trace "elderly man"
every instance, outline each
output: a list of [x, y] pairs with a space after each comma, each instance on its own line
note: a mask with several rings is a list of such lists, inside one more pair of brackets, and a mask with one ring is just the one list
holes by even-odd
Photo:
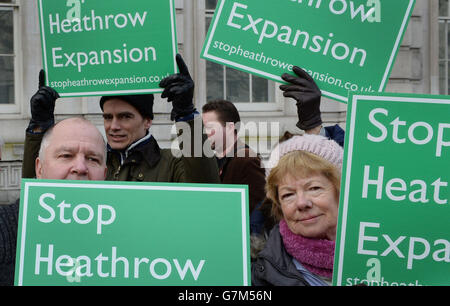
[[[171, 149], [161, 149], [156, 140], [149, 130], [152, 124], [153, 116], [153, 102], [154, 98], [152, 94], [139, 95], [105, 96], [100, 99], [100, 106], [103, 113], [105, 133], [108, 141], [107, 174], [107, 180], [126, 181], [220, 183], [217, 165], [212, 155], [208, 157], [206, 153], [196, 157], [186, 149], [181, 157], [174, 156]], [[194, 121], [198, 122], [197, 126], [201, 126], [201, 119], [194, 107], [193, 102], [194, 83], [190, 75], [187, 67], [180, 55], [176, 55], [176, 59], [180, 73], [174, 74], [162, 80], [160, 85], [164, 90], [161, 96], [172, 103], [171, 120], [178, 122], [186, 122], [185, 127], [191, 127], [183, 131], [183, 139], [190, 142], [192, 146], [184, 146], [193, 148], [195, 136], [207, 142], [207, 137], [199, 133], [193, 134], [200, 129], [195, 129]], [[41, 140], [42, 134], [54, 121], [53, 113], [56, 99], [60, 96], [52, 88], [44, 85], [43, 71], [41, 72], [39, 90], [31, 99], [31, 107], [32, 117], [27, 132], [22, 177], [35, 177], [34, 168], [31, 164], [37, 152], [37, 148]]]
[[96, 127], [84, 118], [70, 118], [60, 122], [47, 131], [42, 141], [38, 157], [35, 164], [36, 174], [37, 178], [42, 179], [93, 180], [104, 180], [106, 177], [106, 145], [102, 136]]
[[[103, 137], [95, 126], [87, 120], [80, 118], [70, 118], [60, 122], [46, 132], [42, 140], [42, 144], [37, 158], [35, 164], [35, 171], [38, 179], [59, 179], [82, 180], [104, 180], [106, 177], [106, 158], [105, 143]], [[17, 236], [19, 201], [18, 199], [15, 203], [8, 205], [0, 205], [0, 285], [13, 285], [14, 279], [14, 268]]]

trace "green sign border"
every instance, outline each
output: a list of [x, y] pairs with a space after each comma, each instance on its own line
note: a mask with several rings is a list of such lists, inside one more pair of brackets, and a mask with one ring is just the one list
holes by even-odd
[[[281, 83], [286, 84], [286, 82], [280, 76], [246, 66], [235, 62], [211, 55], [208, 52], [210, 48], [218, 22], [221, 18], [222, 10], [227, 0], [221, 0], [220, 7], [216, 9], [207, 36], [208, 40], [205, 42], [201, 53], [202, 57], [216, 63], [225, 65], [245, 72], [254, 74], [261, 77]], [[394, 46], [381, 83], [378, 90], [380, 92], [384, 91], [390, 75], [402, 41], [406, 30], [406, 26], [408, 23], [414, 7], [416, 0], [409, 0], [409, 5], [407, 9]], [[322, 94], [327, 97], [344, 103], [348, 103], [348, 98], [328, 91], [322, 91]], [[237, 0], [228, 0], [232, 2]]]
[[[114, 95], [143, 94], [146, 93], [160, 93], [164, 90], [162, 89], [129, 90], [107, 91], [78, 92], [70, 93], [60, 93], [60, 97], [78, 97], [91, 96]], [[166, 0], [170, 2], [171, 27], [172, 37], [173, 64], [174, 70], [173, 74], [178, 73], [178, 70], [175, 56], [178, 52], [178, 48], [176, 28], [176, 15], [174, 3], [174, 0]], [[42, 0], [38, 0], [38, 11], [40, 21], [39, 28], [40, 26], [43, 65], [45, 71], [48, 71], [48, 65], [47, 58], [46, 45], [43, 10]], [[46, 84], [49, 84], [49, 80], [48, 73], [46, 73]]]
[[388, 103], [423, 103], [446, 104], [450, 105], [450, 100], [448, 96], [438, 95], [401, 94], [384, 93], [378, 94], [350, 94], [349, 98], [345, 145], [342, 172], [342, 178], [339, 207], [339, 214], [335, 255], [335, 259], [333, 277], [333, 285], [342, 286], [343, 267], [347, 220], [349, 214], [348, 210], [349, 204], [349, 190], [351, 182], [352, 164], [352, 157], [354, 145], [355, 130], [357, 123], [356, 121], [357, 107], [358, 102], [371, 101], [382, 101]]
[[166, 183], [139, 183], [125, 182], [91, 181], [44, 180], [28, 179], [22, 179], [21, 198], [19, 217], [18, 232], [16, 252], [16, 266], [15, 285], [23, 286], [24, 278], [23, 272], [24, 268], [25, 248], [27, 228], [28, 195], [30, 188], [35, 187], [87, 188], [110, 189], [128, 189], [148, 190], [187, 191], [226, 192], [241, 193], [242, 230], [242, 260], [243, 265], [242, 278], [242, 282], [244, 286], [250, 286], [251, 282], [249, 224], [248, 201], [248, 187], [245, 185], [232, 185], [192, 184]]

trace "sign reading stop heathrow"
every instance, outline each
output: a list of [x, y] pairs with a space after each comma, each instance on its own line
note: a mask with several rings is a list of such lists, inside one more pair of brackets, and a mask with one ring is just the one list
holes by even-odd
[[347, 102], [348, 91], [382, 92], [385, 88], [414, 5], [415, 0], [312, 0], [304, 1], [282, 0], [221, 0], [218, 4], [202, 52], [202, 58], [222, 64], [282, 83], [281, 75], [286, 72], [291, 74], [293, 65], [301, 67], [311, 75], [322, 91], [324, 95], [341, 102]]
[[351, 95], [349, 99], [343, 171], [333, 280], [336, 285], [355, 285], [361, 283], [374, 286], [427, 285], [450, 285], [450, 115], [450, 97], [445, 96], [379, 94], [381, 95]]
[[177, 72], [175, 58], [177, 47], [174, 4], [172, 0], [151, 1], [145, 0], [132, 0], [128, 1], [116, 0], [101, 1], [95, 0], [38, 0], [44, 68], [47, 72], [47, 84], [55, 89], [62, 97], [79, 96], [162, 92], [159, 83], [164, 77]]
[[22, 184], [15, 278], [15, 285], [233, 285], [237, 286], [250, 285], [250, 266], [248, 220], [248, 186], [189, 184], [72, 181], [22, 180]]

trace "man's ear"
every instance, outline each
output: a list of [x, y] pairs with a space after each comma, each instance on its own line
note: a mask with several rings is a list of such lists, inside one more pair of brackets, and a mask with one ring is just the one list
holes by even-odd
[[42, 162], [38, 156], [35, 161], [35, 168], [36, 178], [40, 179], [42, 176]]
[[234, 122], [226, 122], [226, 125], [225, 125], [227, 132], [231, 134], [231, 131], [233, 134], [236, 128]]
[[145, 118], [144, 121], [144, 125], [147, 131], [151, 126], [152, 124], [152, 120], [148, 118]]

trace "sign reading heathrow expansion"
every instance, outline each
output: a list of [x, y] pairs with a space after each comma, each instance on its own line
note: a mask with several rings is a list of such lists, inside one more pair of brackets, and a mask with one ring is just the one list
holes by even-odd
[[55, 89], [62, 96], [78, 96], [162, 92], [158, 85], [164, 77], [176, 72], [175, 56], [177, 51], [175, 16], [173, 0], [150, 1], [144, 0], [134, 0], [130, 1], [114, 0], [103, 1], [91, 0], [39, 0], [39, 10], [44, 68], [47, 72], [47, 84]]
[[450, 98], [446, 96], [384, 94], [386, 95], [351, 95], [349, 99], [343, 171], [333, 280], [336, 285], [355, 285], [361, 283], [374, 286], [389, 286], [450, 285], [450, 115]]
[[24, 180], [22, 184], [15, 278], [15, 285], [233, 285], [237, 286], [250, 285], [250, 266], [248, 220], [248, 190], [246, 186], [154, 183]]
[[209, 60], [277, 81], [282, 82], [281, 75], [286, 72], [291, 73], [293, 65], [302, 67], [314, 78], [324, 95], [342, 102], [347, 102], [348, 91], [371, 92], [383, 91], [386, 85], [413, 8], [415, 0], [297, 0], [221, 0], [218, 4], [202, 52], [202, 57]]

